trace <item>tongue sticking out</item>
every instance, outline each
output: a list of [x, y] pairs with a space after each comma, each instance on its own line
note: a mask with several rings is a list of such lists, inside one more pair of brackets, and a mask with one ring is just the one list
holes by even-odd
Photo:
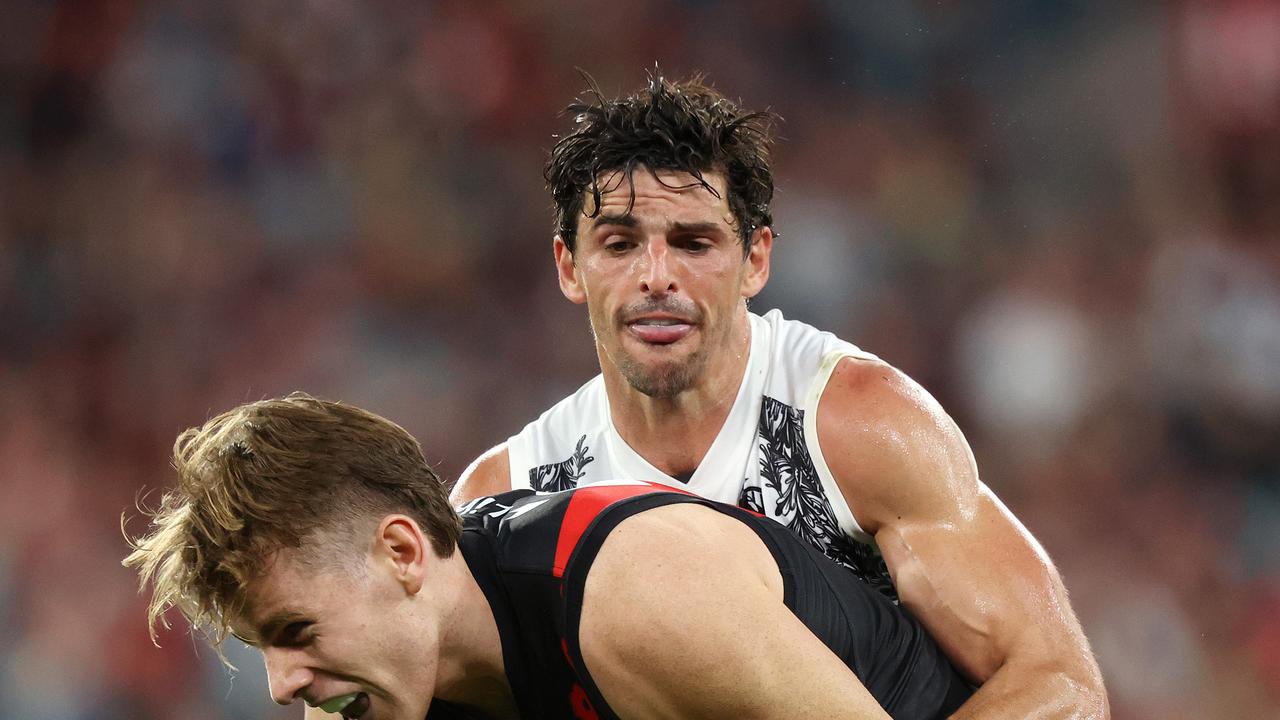
[[644, 342], [655, 344], [668, 344], [676, 342], [687, 335], [692, 329], [692, 325], [686, 324], [659, 324], [633, 323], [628, 326], [632, 332]]

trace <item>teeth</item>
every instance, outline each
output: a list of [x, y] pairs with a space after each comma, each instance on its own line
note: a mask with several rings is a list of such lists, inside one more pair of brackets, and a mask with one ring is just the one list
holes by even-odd
[[328, 713], [339, 713], [358, 698], [361, 693], [357, 692], [333, 698], [319, 705], [319, 708]]
[[683, 324], [681, 321], [672, 319], [643, 319], [635, 322], [634, 324], [641, 325], [671, 326], [676, 325]]

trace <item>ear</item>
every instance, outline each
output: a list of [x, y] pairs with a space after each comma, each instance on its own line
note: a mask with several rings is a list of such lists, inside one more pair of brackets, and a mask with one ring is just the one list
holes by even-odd
[[587, 299], [586, 289], [579, 276], [573, 253], [568, 247], [561, 235], [557, 233], [554, 237], [553, 248], [558, 274], [560, 288], [565, 297], [575, 304], [584, 304]]
[[422, 589], [430, 561], [436, 557], [431, 546], [414, 520], [402, 514], [391, 514], [382, 520], [375, 535], [373, 551], [375, 566], [387, 568], [395, 581], [401, 585], [409, 595], [415, 595]]
[[744, 298], [752, 298], [762, 290], [769, 278], [771, 253], [773, 238], [771, 227], [763, 226], [753, 231], [751, 238], [751, 246], [746, 257], [743, 262], [746, 267], [743, 275], [740, 292]]

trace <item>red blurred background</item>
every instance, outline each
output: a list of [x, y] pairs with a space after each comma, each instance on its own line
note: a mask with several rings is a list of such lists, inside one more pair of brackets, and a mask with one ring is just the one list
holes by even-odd
[[668, 0], [538, 2], [10, 0], [0, 27], [0, 716], [39, 720], [299, 718], [269, 703], [258, 659], [241, 647], [228, 648], [242, 670], [231, 677], [179, 622], [152, 647], [118, 523], [142, 489], [167, 485], [169, 448], [177, 432], [235, 404], [300, 389], [361, 405], [405, 424], [447, 478], [596, 372], [586, 315], [558, 295], [550, 253], [551, 214], [540, 166], [587, 69], [608, 93], [633, 90], [657, 62], [669, 77], [703, 71], [725, 93], [781, 114], [774, 278], [754, 309], [774, 308], [838, 333], [908, 371], [943, 401], [971, 438], [984, 477], [1041, 540], [1061, 568], [1108, 679], [1116, 719], [1280, 718], [1280, 4], [1273, 0], [896, 2]]

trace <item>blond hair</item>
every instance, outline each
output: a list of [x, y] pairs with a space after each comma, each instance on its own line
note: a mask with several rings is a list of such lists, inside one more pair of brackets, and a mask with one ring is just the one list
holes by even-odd
[[178, 436], [172, 457], [178, 478], [177, 486], [164, 494], [157, 510], [150, 511], [150, 532], [129, 542], [133, 549], [122, 564], [139, 570], [141, 587], [154, 586], [147, 616], [153, 639], [169, 607], [177, 607], [194, 626], [219, 645], [243, 610], [246, 584], [262, 574], [278, 549], [308, 547], [308, 551], [338, 550], [338, 555], [356, 556], [354, 531], [371, 525], [390, 513], [404, 513], [419, 523], [438, 556], [447, 557], [453, 553], [462, 524], [448, 503], [443, 483], [425, 461], [419, 444], [408, 432], [391, 421], [355, 407], [295, 393], [287, 397], [244, 404]]

